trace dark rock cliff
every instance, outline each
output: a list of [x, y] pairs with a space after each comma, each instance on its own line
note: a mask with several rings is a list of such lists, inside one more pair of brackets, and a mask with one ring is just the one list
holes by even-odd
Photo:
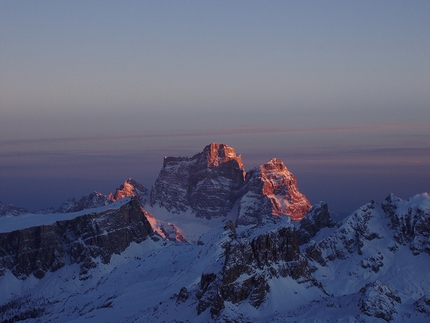
[[133, 242], [139, 243], [147, 238], [153, 231], [136, 199], [132, 199], [117, 209], [113, 209], [98, 213], [89, 213], [70, 220], [58, 221], [51, 225], [43, 225], [5, 233], [0, 233], [0, 275], [4, 274], [6, 269], [11, 270], [14, 275], [21, 279], [25, 279], [32, 274], [38, 278], [43, 278], [48, 271], [56, 271], [67, 263], [76, 263], [81, 264], [81, 279], [85, 279], [90, 269], [96, 266], [94, 259], [100, 257], [101, 263], [109, 263], [112, 254], [118, 254], [123, 251]]

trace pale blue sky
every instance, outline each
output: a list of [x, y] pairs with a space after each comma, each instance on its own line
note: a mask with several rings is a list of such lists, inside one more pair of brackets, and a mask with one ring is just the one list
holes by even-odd
[[29, 207], [56, 206], [64, 199], [97, 190], [107, 193], [129, 176], [142, 181], [149, 188], [157, 175], [164, 155], [194, 155], [212, 141], [225, 142], [242, 154], [246, 169], [257, 166], [273, 157], [281, 157], [293, 173], [297, 175], [300, 188], [314, 203], [324, 199], [337, 211], [351, 211], [371, 198], [379, 199], [392, 192], [403, 197], [430, 189], [430, 1], [1, 1], [0, 6], [0, 200]]

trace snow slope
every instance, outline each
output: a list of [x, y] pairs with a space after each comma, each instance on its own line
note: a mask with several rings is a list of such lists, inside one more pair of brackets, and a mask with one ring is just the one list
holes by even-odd
[[38, 214], [30, 213], [22, 214], [18, 216], [11, 215], [7, 215], [0, 217], [0, 232], [10, 232], [15, 230], [19, 230], [35, 226], [48, 225], [52, 224], [58, 221], [69, 220], [73, 219], [79, 216], [92, 213], [99, 213], [104, 211], [117, 209], [121, 206], [129, 202], [131, 198], [127, 197], [109, 205], [96, 208], [82, 210], [82, 211], [70, 213], [49, 213], [45, 214], [37, 213]]
[[[430, 197], [425, 192], [406, 201], [392, 197], [380, 205], [371, 201], [350, 215], [336, 227], [321, 229], [308, 244], [301, 246], [301, 253], [306, 256], [314, 278], [320, 286], [300, 282], [290, 276], [268, 275], [270, 271], [279, 267], [279, 263], [272, 263], [253, 272], [268, 277], [269, 292], [259, 307], [252, 306], [249, 298], [237, 303], [225, 300], [223, 309], [218, 316], [213, 316], [208, 309], [197, 315], [199, 300], [196, 295], [201, 288], [202, 274], [225, 271], [226, 246], [236, 238], [245, 243], [265, 236], [269, 237], [282, 228], [295, 228], [288, 217], [272, 220], [268, 219], [259, 225], [237, 227], [234, 232], [228, 229], [228, 219], [198, 219], [191, 214], [171, 214], [158, 207], [149, 210], [157, 219], [175, 224], [190, 242], [182, 242], [165, 240], [156, 235], [138, 244], [133, 242], [122, 254], [112, 256], [110, 263], [105, 264], [98, 258], [94, 260], [97, 265], [84, 280], [80, 280], [78, 265], [68, 265], [54, 272], [48, 272], [42, 280], [31, 276], [24, 280], [17, 279], [9, 270], [0, 278], [0, 313], [2, 320], [18, 317], [27, 318], [26, 322], [222, 322], [229, 321], [241, 322], [430, 322], [430, 276], [428, 270], [430, 263], [429, 252], [413, 249], [412, 242], [421, 231], [414, 229], [411, 239], [397, 239], [398, 228], [393, 226], [393, 218], [404, 219], [406, 215], [424, 222], [429, 216]], [[1, 222], [2, 228], [19, 228], [22, 221], [6, 219]], [[56, 220], [58, 215], [45, 218], [38, 214], [39, 224]], [[241, 284], [249, 277], [242, 273], [235, 283]]]

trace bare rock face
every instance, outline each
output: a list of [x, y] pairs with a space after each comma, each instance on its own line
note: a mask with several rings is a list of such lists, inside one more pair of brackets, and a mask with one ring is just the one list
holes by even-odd
[[274, 158], [265, 164], [248, 172], [246, 176], [246, 182], [243, 188], [239, 206], [239, 211], [237, 223], [239, 225], [256, 224], [261, 222], [261, 218], [265, 216], [279, 216], [286, 215], [295, 221], [301, 220], [311, 208], [310, 202], [307, 200], [306, 196], [299, 192], [295, 176], [289, 171], [280, 159]]
[[234, 149], [224, 144], [212, 143], [204, 148], [202, 152], [197, 154], [190, 158], [186, 157], [164, 157], [163, 167], [151, 191], [150, 198], [150, 202], [151, 206], [158, 205], [166, 208], [169, 212], [176, 213], [184, 212], [189, 208], [199, 217], [210, 218], [224, 216], [230, 211], [240, 193], [240, 189], [244, 181], [244, 171], [241, 156], [237, 156]]
[[32, 274], [38, 278], [43, 278], [48, 271], [56, 271], [67, 263], [81, 263], [81, 280], [86, 278], [90, 269], [96, 266], [94, 259], [99, 257], [103, 263], [109, 263], [112, 254], [118, 254], [123, 251], [133, 242], [139, 243], [147, 238], [153, 231], [136, 198], [131, 200], [117, 209], [113, 209], [98, 213], [89, 213], [70, 220], [59, 221], [51, 225], [43, 225], [5, 233], [0, 233], [0, 275], [4, 274], [6, 269], [10, 269], [15, 276], [21, 279], [25, 279]]
[[291, 277], [301, 283], [307, 283], [313, 286], [318, 286], [316, 280], [312, 277], [306, 258], [301, 256], [294, 229], [291, 224], [284, 225], [280, 224], [276, 229], [268, 231], [252, 236], [246, 237], [238, 236], [232, 221], [228, 220], [224, 228], [226, 230], [223, 235], [228, 237], [220, 242], [223, 251], [220, 256], [224, 259], [222, 266], [215, 270], [208, 270], [202, 274], [199, 289], [196, 294], [198, 301], [197, 311], [199, 315], [209, 309], [212, 317], [216, 319], [225, 307], [224, 302], [230, 302], [235, 304], [248, 300], [253, 307], [258, 308], [265, 300], [270, 290], [269, 279], [276, 277]]
[[381, 281], [377, 280], [377, 281], [370, 283], [366, 284], [360, 291], [362, 295], [361, 296], [358, 304], [360, 309], [362, 313], [372, 317], [381, 318], [388, 322], [393, 320], [393, 316], [397, 313], [396, 306], [401, 303], [401, 299], [395, 291], [394, 291]]

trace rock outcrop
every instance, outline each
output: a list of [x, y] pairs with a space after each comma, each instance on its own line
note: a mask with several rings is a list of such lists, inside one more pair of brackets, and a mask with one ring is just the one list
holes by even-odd
[[426, 295], [423, 296], [415, 302], [414, 301], [414, 306], [417, 311], [423, 313], [428, 317], [430, 317], [430, 297]]
[[169, 212], [174, 213], [184, 212], [189, 208], [194, 212], [197, 217], [208, 218], [224, 216], [228, 213], [239, 196], [245, 173], [240, 154], [238, 157], [234, 149], [224, 144], [212, 143], [204, 148], [202, 152], [197, 154], [190, 158], [186, 157], [164, 157], [163, 167], [155, 183], [152, 188], [150, 196], [150, 202], [151, 206], [158, 205], [166, 208]]
[[162, 221], [157, 219], [151, 214], [145, 211], [145, 213], [146, 217], [152, 228], [155, 234], [156, 233], [157, 234], [162, 238], [166, 240], [182, 242], [186, 242], [186, 240], [182, 234], [181, 233], [178, 227], [172, 223], [166, 221]]
[[[366, 246], [371, 244], [372, 240], [385, 238], [391, 240], [389, 250], [395, 252], [398, 248], [397, 244], [408, 246], [414, 255], [425, 253], [430, 254], [430, 198], [427, 192], [405, 200], [400, 199], [392, 194], [385, 199], [381, 206], [372, 201], [363, 206], [346, 218], [336, 231], [326, 238], [316, 243], [310, 243], [306, 249], [306, 255], [315, 260], [321, 265], [326, 265], [328, 261], [332, 261], [336, 259], [346, 259], [353, 254], [364, 255]], [[381, 253], [376, 251], [361, 261], [361, 266], [376, 272], [383, 266], [384, 259]], [[305, 222], [300, 224], [300, 228], [307, 227], [305, 218]], [[299, 236], [302, 236], [299, 229]], [[389, 222], [388, 226], [385, 222]]]
[[99, 213], [88, 213], [69, 220], [59, 221], [51, 225], [42, 225], [0, 234], [0, 275], [4, 274], [6, 269], [11, 270], [14, 275], [21, 279], [25, 279], [32, 274], [38, 278], [43, 278], [48, 271], [55, 271], [68, 263], [76, 263], [81, 264], [81, 278], [85, 279], [90, 269], [96, 266], [95, 259], [99, 257], [102, 263], [109, 263], [111, 256], [122, 252], [133, 242], [139, 243], [147, 238], [153, 231], [136, 198], [132, 199], [117, 209], [112, 209]]
[[274, 158], [267, 163], [246, 173], [246, 181], [242, 190], [242, 196], [239, 203], [239, 208], [237, 222], [238, 225], [256, 224], [261, 222], [262, 217], [271, 216], [279, 216], [284, 215], [289, 216], [292, 220], [297, 221], [301, 220], [311, 208], [310, 202], [307, 200], [306, 196], [299, 192], [295, 176], [291, 173], [280, 159]]
[[372, 317], [379, 318], [383, 319], [388, 322], [392, 320], [394, 315], [398, 312], [396, 308], [401, 302], [400, 296], [393, 290], [381, 281], [377, 280], [377, 281], [367, 284], [360, 290], [361, 294], [358, 305], [362, 313]]
[[327, 203], [323, 202], [319, 202], [311, 208], [304, 218], [301, 219], [299, 223], [299, 228], [297, 232], [297, 237], [299, 245], [302, 245], [309, 242], [321, 229], [326, 228], [331, 228], [335, 226], [336, 222], [332, 220], [329, 212]]
[[254, 234], [249, 232], [244, 235], [238, 235], [232, 221], [228, 220], [224, 228], [224, 239], [220, 240], [221, 251], [219, 257], [223, 260], [220, 266], [210, 267], [202, 274], [199, 287], [196, 296], [198, 300], [197, 312], [200, 314], [209, 309], [212, 317], [217, 317], [225, 307], [224, 303], [229, 302], [236, 304], [246, 300], [257, 309], [265, 300], [270, 291], [269, 280], [273, 278], [289, 276], [300, 283], [307, 283], [311, 286], [318, 286], [316, 280], [312, 277], [306, 258], [301, 255], [293, 226], [289, 223], [279, 223], [275, 229]]

